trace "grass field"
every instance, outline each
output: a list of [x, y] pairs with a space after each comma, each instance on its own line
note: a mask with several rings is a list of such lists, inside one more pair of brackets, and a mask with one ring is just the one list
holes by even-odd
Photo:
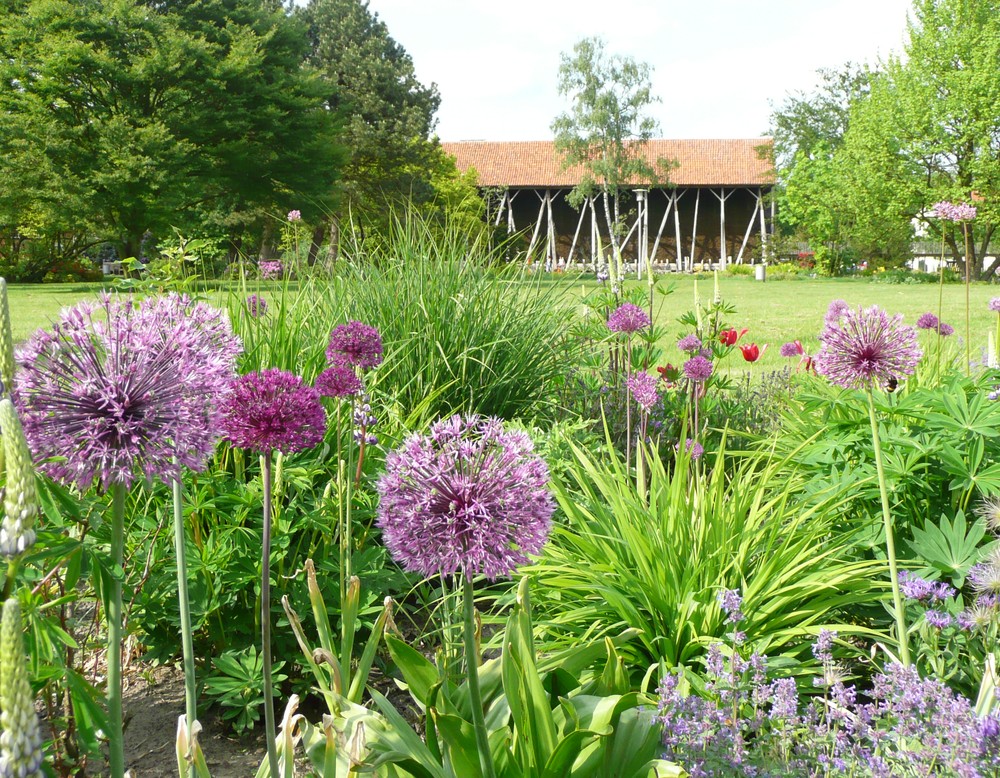
[[[732, 326], [750, 329], [741, 343], [768, 344], [768, 349], [753, 369], [778, 369], [788, 364], [777, 352], [783, 342], [799, 339], [810, 353], [818, 347], [817, 336], [822, 327], [824, 313], [832, 300], [840, 298], [852, 305], [880, 305], [891, 313], [903, 313], [907, 323], [913, 324], [919, 315], [928, 311], [937, 313], [939, 288], [935, 283], [906, 285], [876, 283], [866, 279], [815, 279], [773, 280], [762, 283], [743, 276], [722, 276], [719, 283], [723, 298], [737, 308], [730, 321]], [[51, 285], [10, 285], [9, 297], [15, 341], [22, 341], [36, 329], [51, 322], [62, 308], [84, 299], [93, 299], [103, 286], [99, 284], [55, 284]], [[685, 331], [677, 321], [678, 317], [693, 306], [696, 282], [698, 294], [707, 301], [713, 294], [712, 277], [679, 275], [661, 278], [660, 285], [663, 289], [673, 287], [673, 293], [657, 296], [654, 306], [657, 324], [666, 328], [667, 334], [660, 343], [666, 360], [677, 364], [682, 356], [673, 344]], [[996, 329], [997, 315], [986, 308], [989, 298], [1000, 295], [1000, 286], [975, 283], [970, 289], [973, 359], [977, 359], [987, 340], [987, 333]], [[954, 340], [965, 337], [965, 286], [960, 284], [947, 284], [943, 291], [942, 319], [955, 327]], [[554, 298], [559, 291], [566, 292], [573, 303], [596, 288], [595, 282], [575, 280], [571, 277], [553, 277], [543, 282], [553, 289]], [[740, 368], [744, 363], [737, 353], [731, 367]], [[220, 299], [227, 293], [214, 291], [208, 296]], [[921, 336], [928, 344], [931, 334], [922, 332]]]

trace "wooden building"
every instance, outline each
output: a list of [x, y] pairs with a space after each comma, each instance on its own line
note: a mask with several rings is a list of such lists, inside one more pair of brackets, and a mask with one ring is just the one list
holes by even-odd
[[[769, 197], [774, 181], [771, 138], [717, 140], [650, 140], [642, 149], [651, 165], [661, 158], [672, 162], [666, 186], [635, 186], [620, 197], [628, 231], [622, 245], [623, 258], [641, 272], [649, 261], [660, 270], [689, 270], [698, 265], [724, 268], [729, 262], [748, 263], [764, 256], [774, 217], [773, 199]], [[567, 195], [582, 177], [580, 168], [564, 169], [552, 141], [524, 142], [467, 141], [441, 144], [445, 151], [455, 157], [459, 170], [474, 169], [491, 205], [488, 217], [494, 225], [523, 234], [529, 258], [555, 266], [577, 263], [596, 268], [598, 245], [609, 251], [608, 226], [599, 196], [586, 201], [578, 211], [568, 204]]]

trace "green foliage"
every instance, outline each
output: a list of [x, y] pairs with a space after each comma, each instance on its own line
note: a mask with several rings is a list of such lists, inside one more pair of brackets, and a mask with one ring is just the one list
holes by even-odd
[[[626, 185], [633, 189], [637, 182], [664, 185], [671, 162], [661, 159], [651, 166], [644, 153], [644, 145], [658, 130], [657, 122], [645, 113], [657, 99], [652, 94], [650, 66], [627, 57], [607, 54], [602, 38], [584, 38], [575, 45], [572, 54], [562, 54], [559, 71], [559, 94], [571, 98], [571, 111], [558, 116], [552, 123], [556, 149], [562, 156], [564, 166], [582, 165], [584, 172], [582, 179], [570, 194], [570, 202], [577, 205], [596, 190], [602, 193], [613, 258], [620, 263], [619, 246], [622, 236], [623, 221], [618, 192]], [[609, 207], [609, 194], [614, 208]]]
[[117, 241], [123, 257], [137, 255], [145, 231], [164, 236], [172, 226], [188, 231], [209, 224], [236, 240], [277, 200], [292, 195], [318, 208], [329, 195], [341, 155], [333, 114], [322, 107], [319, 81], [301, 64], [306, 51], [305, 31], [278, 6], [248, 1], [150, 5], [132, 0], [101, 0], [84, 4], [60, 0], [19, 0], [0, 8], [0, 228], [6, 237], [28, 238], [65, 251], [77, 251], [96, 238]]
[[[506, 625], [501, 656], [478, 666], [491, 750], [489, 757], [499, 778], [551, 778], [597, 776], [645, 778], [650, 775], [683, 777], [684, 771], [660, 758], [659, 730], [652, 724], [651, 698], [630, 690], [617, 647], [631, 636], [627, 633], [615, 640], [582, 643], [558, 653], [540, 658], [536, 657], [527, 582], [523, 579]], [[413, 698], [424, 713], [425, 737], [422, 741], [387, 700], [375, 691], [372, 696], [388, 725], [373, 744], [374, 765], [394, 765], [401, 775], [423, 778], [474, 778], [483, 774], [472, 725], [471, 702], [467, 684], [453, 686], [423, 655], [400, 640], [389, 637], [386, 644]]]
[[[205, 681], [204, 692], [207, 698], [221, 706], [223, 719], [231, 722], [236, 734], [253, 727], [259, 719], [264, 701], [263, 688], [263, 659], [252, 645], [244, 650], [227, 651], [212, 661], [213, 671]], [[272, 677], [275, 687], [288, 678], [280, 672], [286, 663], [280, 660], [272, 666]]]
[[919, 575], [935, 579], [941, 575], [959, 589], [964, 582], [966, 575], [980, 557], [982, 541], [987, 531], [983, 520], [974, 520], [970, 527], [963, 511], [959, 509], [952, 518], [945, 514], [941, 514], [939, 522], [929, 520], [919, 527], [915, 524], [911, 527], [912, 537], [908, 544], [918, 559], [926, 566], [916, 572]]
[[395, 222], [384, 241], [355, 242], [340, 285], [319, 285], [303, 290], [315, 307], [312, 315], [329, 327], [352, 318], [378, 326], [387, 350], [385, 362], [376, 372], [372, 391], [387, 398], [403, 418], [419, 410], [426, 419], [462, 411], [511, 418], [553, 414], [558, 391], [574, 364], [577, 352], [565, 336], [570, 311], [537, 280], [527, 278], [519, 267], [501, 267], [502, 248], [490, 248], [483, 237], [471, 238], [450, 221], [440, 228], [418, 218]]
[[850, 609], [877, 597], [876, 565], [853, 559], [854, 533], [835, 526], [842, 500], [836, 489], [826, 490], [808, 502], [798, 498], [806, 479], [794, 472], [795, 452], [782, 457], [725, 455], [723, 445], [704, 471], [682, 455], [669, 471], [658, 457], [647, 457], [648, 484], [638, 490], [619, 454], [608, 445], [599, 456], [575, 446], [566, 477], [553, 486], [564, 519], [556, 526], [544, 555], [531, 569], [550, 646], [571, 643], [628, 627], [640, 630], [635, 659], [640, 668], [662, 660], [670, 667], [691, 662], [728, 629], [714, 596], [722, 589], [739, 589], [744, 593], [745, 630], [755, 649], [805, 659], [809, 650], [804, 644], [821, 628], [834, 626], [843, 632], [866, 632], [862, 627], [838, 624]]

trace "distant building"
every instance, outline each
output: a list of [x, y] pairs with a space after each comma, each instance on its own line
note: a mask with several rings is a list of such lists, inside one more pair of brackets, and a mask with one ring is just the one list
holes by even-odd
[[[622, 256], [642, 269], [648, 261], [662, 270], [691, 270], [695, 265], [722, 267], [731, 262], [748, 263], [763, 257], [774, 222], [774, 202], [769, 196], [774, 184], [773, 141], [769, 138], [717, 140], [649, 140], [643, 147], [651, 166], [661, 157], [675, 164], [667, 172], [668, 184], [652, 187], [638, 185], [621, 197], [623, 212], [629, 215]], [[442, 144], [443, 149], [454, 157], [460, 170], [476, 169], [479, 186], [487, 193], [490, 206], [488, 217], [496, 227], [506, 227], [509, 234], [524, 232], [529, 258], [556, 266], [563, 264], [596, 265], [599, 240], [606, 254], [609, 249], [607, 220], [599, 196], [587, 202], [577, 211], [568, 204], [566, 196], [581, 179], [581, 167], [564, 168], [552, 141], [524, 142], [468, 141]]]

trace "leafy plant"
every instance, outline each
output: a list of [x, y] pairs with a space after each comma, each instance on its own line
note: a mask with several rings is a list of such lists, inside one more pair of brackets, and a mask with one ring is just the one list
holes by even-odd
[[[264, 702], [263, 685], [263, 657], [256, 652], [254, 645], [242, 650], [227, 651], [212, 661], [213, 671], [206, 679], [204, 687], [205, 695], [221, 706], [223, 719], [231, 722], [234, 730], [238, 734], [253, 727], [260, 718]], [[287, 679], [287, 675], [280, 672], [286, 662], [280, 661], [273, 664], [272, 683], [276, 685]]]
[[986, 533], [985, 523], [981, 520], [973, 521], [970, 527], [963, 511], [959, 509], [951, 519], [943, 513], [938, 523], [929, 520], [921, 527], [914, 525], [911, 529], [914, 538], [907, 543], [917, 557], [930, 569], [917, 571], [922, 575], [930, 572], [947, 577], [957, 587], [961, 587], [968, 572], [979, 559], [981, 543]]
[[[659, 732], [653, 725], [649, 697], [631, 690], [616, 646], [634, 636], [628, 631], [614, 640], [583, 643], [542, 659], [536, 658], [527, 579], [523, 579], [505, 629], [502, 655], [479, 666], [478, 676], [486, 712], [491, 762], [498, 778], [553, 778], [593, 776], [644, 778], [654, 773], [665, 778], [685, 775], [681, 769], [659, 758]], [[373, 690], [372, 695], [387, 724], [372, 744], [374, 769], [391, 764], [397, 775], [424, 778], [482, 778], [483, 770], [473, 728], [468, 684], [453, 685], [419, 652], [399, 640], [387, 636], [386, 642], [412, 696], [424, 713], [425, 740], [421, 740], [386, 698]]]
[[[846, 610], [879, 597], [878, 564], [854, 559], [852, 531], [838, 529], [836, 519], [844, 501], [835, 489], [814, 496], [809, 505], [796, 498], [803, 488], [803, 477], [793, 474], [790, 459], [765, 454], [743, 457], [729, 456], [722, 447], [704, 470], [684, 453], [669, 471], [660, 458], [649, 455], [646, 489], [637, 487], [621, 457], [609, 443], [598, 455], [571, 443], [572, 458], [563, 478], [553, 486], [564, 519], [556, 525], [542, 558], [528, 570], [539, 593], [539, 610], [550, 648], [603, 636], [624, 628], [639, 629], [634, 658], [643, 666], [662, 661], [670, 667], [691, 662], [727, 630], [714, 595], [722, 589], [740, 589], [745, 593], [746, 631], [757, 642], [754, 647], [803, 659], [809, 654], [802, 640], [843, 619]], [[843, 632], [867, 633], [865, 626], [838, 626]]]

